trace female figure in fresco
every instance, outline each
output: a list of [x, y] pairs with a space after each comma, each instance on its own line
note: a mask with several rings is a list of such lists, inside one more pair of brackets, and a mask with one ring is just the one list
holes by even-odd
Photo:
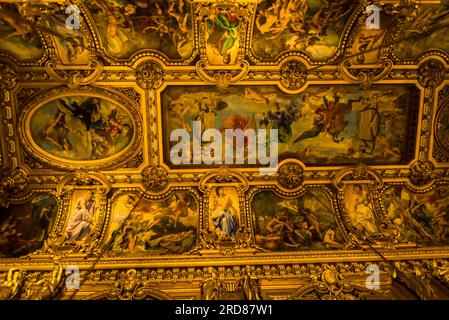
[[66, 231], [67, 237], [66, 235], [67, 240], [78, 241], [83, 239], [87, 237], [90, 233], [92, 224], [92, 220], [95, 214], [96, 209], [94, 195], [92, 191], [88, 191], [87, 196], [80, 199], [77, 204], [75, 211], [68, 224]]
[[218, 187], [216, 190], [216, 196], [213, 205], [212, 220], [216, 231], [218, 231], [219, 236], [227, 238], [234, 238], [238, 227], [237, 214], [236, 210], [232, 207], [232, 201], [229, 197], [225, 195], [223, 187]]
[[353, 193], [355, 197], [355, 201], [353, 209], [353, 223], [355, 228], [363, 232], [367, 236], [378, 233], [378, 230], [374, 220], [374, 213], [369, 199], [369, 195], [363, 189], [361, 185], [356, 184], [352, 188]]

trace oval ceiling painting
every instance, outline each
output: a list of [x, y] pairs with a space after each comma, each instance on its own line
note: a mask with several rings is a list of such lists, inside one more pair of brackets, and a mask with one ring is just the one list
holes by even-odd
[[85, 96], [80, 95], [60, 98], [50, 101], [33, 110], [29, 117], [27, 132], [31, 135], [33, 142], [40, 148], [52, 155], [70, 161], [102, 160], [118, 154], [129, 146], [133, 138], [135, 129], [130, 114], [123, 108], [112, 102], [99, 97]]

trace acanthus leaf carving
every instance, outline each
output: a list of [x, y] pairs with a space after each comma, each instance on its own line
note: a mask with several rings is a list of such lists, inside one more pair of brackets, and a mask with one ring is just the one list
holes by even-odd
[[287, 163], [280, 167], [278, 171], [278, 178], [279, 184], [283, 187], [287, 189], [295, 189], [299, 187], [303, 184], [304, 178], [304, 169], [299, 165], [295, 163]]
[[145, 168], [142, 172], [142, 182], [146, 190], [153, 192], [159, 192], [165, 189], [168, 183], [168, 175], [166, 171], [160, 166], [156, 165], [157, 166], [149, 166]]
[[436, 177], [435, 168], [433, 164], [429, 161], [416, 161], [412, 166], [410, 170], [410, 180], [414, 185], [418, 186], [422, 186], [427, 184], [433, 181]]
[[290, 90], [295, 90], [299, 89], [305, 85], [307, 81], [307, 77], [308, 73], [307, 68], [304, 63], [298, 60], [291, 60], [284, 63], [281, 68], [280, 72], [281, 84], [286, 88]]
[[27, 192], [28, 190], [28, 176], [25, 171], [19, 168], [15, 168], [4, 171], [1, 177], [0, 186], [0, 206], [3, 202], [3, 206], [7, 206], [8, 201], [7, 200], [8, 197], [16, 197]]
[[159, 88], [162, 84], [164, 80], [164, 72], [160, 64], [152, 61], [147, 61], [136, 67], [136, 81], [141, 88], [146, 89], [155, 89]]
[[83, 169], [79, 169], [62, 177], [57, 186], [57, 189], [60, 194], [63, 194], [67, 188], [74, 188], [86, 186], [98, 186], [98, 189], [101, 193], [106, 194], [111, 190], [111, 185], [107, 177], [100, 173]]
[[445, 77], [446, 73], [444, 66], [441, 62], [435, 59], [431, 59], [426, 61], [419, 66], [418, 73], [418, 80], [421, 85], [427, 88], [430, 87], [436, 87], [440, 85], [443, 81]]

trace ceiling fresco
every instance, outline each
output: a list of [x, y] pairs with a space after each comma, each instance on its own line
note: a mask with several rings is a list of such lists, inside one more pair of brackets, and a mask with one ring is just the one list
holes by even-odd
[[[265, 86], [235, 86], [218, 93], [214, 88], [194, 86], [188, 87], [171, 87], [164, 91], [161, 102], [161, 108], [166, 114], [163, 124], [166, 132], [167, 161], [171, 164], [169, 151], [174, 144], [169, 141], [170, 133], [177, 128], [185, 128], [191, 132], [193, 121], [201, 121], [202, 128], [233, 129], [242, 129], [277, 128], [279, 132], [279, 144], [278, 149], [280, 158], [295, 158], [308, 165], [343, 164], [364, 162], [368, 164], [396, 164], [407, 163], [413, 156], [413, 149], [411, 155], [408, 149], [416, 138], [411, 133], [417, 130], [408, 130], [412, 125], [411, 118], [418, 114], [419, 95], [413, 87], [393, 85], [377, 86], [364, 90], [357, 86], [342, 85], [338, 86], [321, 85], [309, 87], [298, 95], [287, 95], [275, 87]], [[279, 121], [275, 114], [281, 114], [285, 117]]]
[[[449, 299], [449, 44], [447, 40], [449, 5], [448, 1], [264, 0], [208, 1], [198, 0], [121, 0], [29, 1], [0, 0], [0, 299], [398, 299], [396, 285], [419, 299]], [[75, 266], [84, 281], [79, 289], [64, 287], [67, 266]], [[380, 272], [381, 289], [365, 290], [366, 273], [374, 264]], [[366, 10], [371, 5], [379, 10], [378, 21], [375, 11]], [[241, 139], [228, 133], [246, 133]], [[45, 282], [48, 290], [36, 289]]]
[[306, 1], [302, 0], [294, 1], [277, 1], [261, 1], [256, 8], [255, 25], [253, 32], [252, 45], [255, 55], [263, 59], [274, 59], [278, 55], [288, 50], [295, 50], [305, 52], [314, 60], [328, 58], [335, 54], [347, 22], [351, 18], [351, 14], [356, 11], [358, 2], [349, 0], [335, 1]]
[[39, 152], [47, 152], [58, 157], [69, 160], [94, 160], [113, 156], [128, 146], [132, 139], [134, 127], [130, 115], [123, 109], [106, 101], [93, 97], [70, 96], [69, 102], [63, 98], [44, 104], [27, 117], [24, 131], [31, 133], [30, 141], [43, 150]]
[[86, 2], [87, 9], [93, 18], [93, 23], [97, 30], [105, 51], [114, 58], [128, 58], [142, 50], [152, 49], [164, 54], [171, 59], [180, 59], [189, 57], [192, 53], [194, 48], [193, 35], [193, 23], [191, 5], [186, 1], [174, 1], [170, 2], [162, 1], [99, 1], [95, 0]]

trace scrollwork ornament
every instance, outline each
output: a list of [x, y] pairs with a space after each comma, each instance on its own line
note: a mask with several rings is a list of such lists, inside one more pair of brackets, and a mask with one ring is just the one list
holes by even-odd
[[80, 169], [62, 177], [57, 186], [57, 189], [60, 194], [63, 194], [67, 188], [72, 188], [90, 186], [98, 186], [98, 189], [101, 193], [108, 194], [111, 188], [111, 185], [107, 177], [101, 173], [90, 171], [84, 169]]
[[352, 177], [355, 179], [362, 179], [367, 177], [368, 175], [368, 167], [363, 163], [358, 163], [354, 168], [352, 172]]
[[216, 69], [208, 69], [208, 62], [201, 60], [196, 64], [196, 69], [199, 76], [205, 81], [216, 85], [218, 89], [222, 90], [228, 88], [232, 84], [242, 80], [248, 74], [249, 70], [249, 63], [246, 61], [242, 61], [236, 68], [215, 70]]
[[215, 180], [218, 182], [230, 182], [234, 181], [234, 177], [228, 167], [224, 167], [219, 170], [219, 171], [215, 176]]
[[144, 169], [142, 173], [142, 182], [144, 186], [148, 191], [153, 192], [159, 192], [163, 190], [167, 186], [168, 182], [168, 175], [166, 171], [162, 167], [157, 165], [158, 166], [149, 166]]
[[303, 87], [307, 80], [307, 73], [308, 75], [307, 67], [300, 61], [296, 60], [292, 60], [283, 64], [280, 71], [281, 80], [281, 84], [288, 89], [295, 90]]
[[299, 165], [295, 163], [287, 163], [281, 167], [278, 171], [278, 178], [279, 184], [283, 187], [287, 189], [295, 189], [302, 185], [303, 181], [304, 172], [303, 168]]
[[65, 235], [61, 233], [55, 234], [57, 233], [51, 233], [45, 241], [43, 247], [40, 249], [28, 255], [30, 256], [42, 254], [48, 254], [52, 255], [56, 254], [58, 249], [63, 243], [65, 239]]
[[393, 61], [386, 59], [379, 67], [373, 68], [352, 68], [350, 60], [346, 60], [341, 63], [340, 67], [340, 71], [343, 76], [348, 80], [352, 82], [360, 84], [362, 89], [366, 89], [371, 88], [372, 84], [385, 78], [391, 70], [393, 65]]
[[237, 231], [236, 236], [236, 247], [239, 248], [249, 248], [251, 247], [252, 239], [251, 234], [246, 227], [243, 227]]
[[244, 175], [239, 172], [235, 170], [231, 170], [228, 166], [223, 166], [218, 169], [219, 170], [215, 169], [210, 171], [201, 178], [198, 184], [199, 187], [202, 192], [206, 193], [209, 188], [208, 183], [216, 183], [223, 184], [232, 183], [237, 184], [236, 187], [239, 192], [245, 192], [249, 186], [248, 181]]
[[76, 185], [85, 186], [90, 184], [91, 182], [92, 184], [93, 178], [88, 174], [90, 173], [86, 170], [82, 170], [82, 169], [75, 172], [72, 182]]
[[144, 89], [155, 89], [159, 88], [162, 84], [164, 80], [164, 72], [161, 66], [157, 63], [152, 61], [148, 61], [138, 66], [136, 70], [136, 80], [139, 86]]
[[216, 236], [215, 233], [209, 230], [201, 230], [199, 237], [200, 239], [199, 245], [199, 249], [207, 250], [210, 249], [215, 249], [219, 247], [219, 244]]
[[436, 87], [440, 85], [443, 81], [445, 77], [445, 70], [444, 66], [440, 61], [433, 59], [428, 60], [419, 66], [418, 73], [418, 80], [421, 85], [427, 88], [430, 87]]
[[103, 64], [97, 60], [93, 60], [90, 65], [88, 69], [84, 70], [63, 68], [57, 65], [54, 61], [50, 60], [45, 64], [45, 68], [47, 72], [53, 80], [62, 82], [66, 83], [68, 88], [73, 89], [79, 88], [81, 86], [88, 85], [93, 83], [100, 77], [103, 72]]
[[333, 180], [333, 184], [337, 189], [342, 190], [345, 186], [345, 180], [367, 180], [371, 182], [371, 187], [378, 190], [382, 187], [384, 183], [381, 175], [380, 174], [363, 163], [359, 163], [354, 167], [346, 169], [341, 171], [337, 174]]

